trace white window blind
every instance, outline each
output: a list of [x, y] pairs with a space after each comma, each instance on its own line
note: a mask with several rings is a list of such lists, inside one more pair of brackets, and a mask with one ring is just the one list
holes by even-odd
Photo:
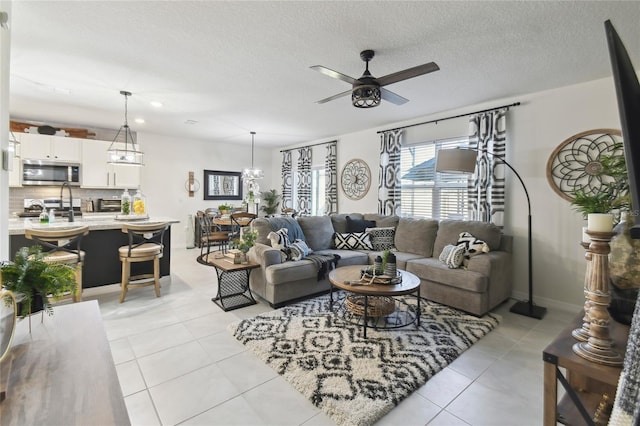
[[437, 150], [443, 149], [468, 148], [468, 136], [449, 139], [426, 142], [401, 148], [401, 209], [403, 215], [419, 216], [437, 219], [467, 219], [467, 185], [469, 176], [465, 174], [452, 174], [436, 173], [435, 168]]

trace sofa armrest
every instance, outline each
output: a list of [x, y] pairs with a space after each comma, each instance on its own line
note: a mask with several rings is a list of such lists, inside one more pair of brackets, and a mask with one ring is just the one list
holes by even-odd
[[490, 277], [492, 273], [492, 269], [496, 268], [505, 269], [510, 268], [512, 254], [504, 251], [491, 251], [491, 252], [471, 257], [467, 266], [467, 270], [477, 272], [488, 277]]
[[249, 259], [259, 264], [264, 268], [271, 265], [278, 264], [282, 263], [282, 258], [281, 251], [270, 246], [260, 243], [256, 243], [251, 249], [249, 253]]

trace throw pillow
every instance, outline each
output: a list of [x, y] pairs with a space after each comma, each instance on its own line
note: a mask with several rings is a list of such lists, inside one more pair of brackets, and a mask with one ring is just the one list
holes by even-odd
[[282, 228], [278, 230], [270, 232], [267, 236], [271, 243], [271, 247], [278, 249], [283, 250], [289, 247], [291, 243], [290, 243], [288, 235], [288, 228]]
[[456, 245], [464, 247], [465, 251], [463, 264], [466, 266], [470, 258], [476, 255], [484, 253], [488, 253], [490, 250], [488, 245], [485, 241], [478, 239], [468, 232], [461, 232]]
[[364, 250], [372, 250], [370, 238], [368, 233], [364, 232], [358, 233], [346, 233], [342, 234], [338, 233], [335, 234], [334, 239], [336, 249], [355, 250], [361, 249]]
[[439, 260], [445, 264], [448, 268], [452, 269], [459, 268], [462, 264], [464, 259], [465, 247], [460, 245], [460, 246], [450, 244], [445, 246], [442, 252], [439, 257]]
[[312, 252], [307, 245], [303, 240], [298, 239], [290, 245], [289, 250], [289, 260], [297, 261], [302, 259], [307, 256]]
[[395, 227], [377, 227], [375, 228], [366, 228], [365, 232], [369, 233], [373, 250], [378, 251], [391, 250], [395, 249], [394, 243], [395, 233]]
[[346, 216], [347, 226], [347, 233], [360, 233], [365, 231], [367, 227], [375, 227], [377, 222], [361, 219], [353, 219], [349, 216]]

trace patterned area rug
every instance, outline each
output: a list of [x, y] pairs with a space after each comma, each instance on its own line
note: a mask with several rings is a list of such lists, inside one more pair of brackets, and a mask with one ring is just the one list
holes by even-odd
[[[435, 374], [454, 360], [464, 351], [498, 325], [501, 318], [493, 314], [478, 318], [445, 306], [424, 300], [421, 301], [421, 323], [418, 329], [414, 324], [395, 330], [367, 330], [367, 339], [362, 338], [362, 326], [346, 322], [344, 316], [329, 312], [329, 297], [325, 295], [231, 324], [227, 327], [235, 337], [280, 374], [315, 405], [321, 409], [339, 425], [370, 425], [383, 416]], [[415, 310], [415, 297], [409, 296], [397, 300], [403, 307]]]

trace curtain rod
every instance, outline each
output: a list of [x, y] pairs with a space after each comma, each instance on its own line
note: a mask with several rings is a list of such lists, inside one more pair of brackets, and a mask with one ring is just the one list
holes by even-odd
[[283, 152], [287, 152], [292, 151], [296, 149], [305, 148], [322, 145], [334, 143], [337, 143], [337, 140], [333, 140], [333, 141], [324, 142], [320, 143], [316, 143], [311, 145], [302, 146], [294, 148], [282, 150], [280, 150], [281, 154]]
[[383, 130], [377, 132], [378, 134], [383, 133], [390, 131], [405, 129], [411, 127], [435, 123], [437, 124], [439, 121], [443, 121], [451, 119], [463, 117], [486, 112], [498, 110], [504, 108], [508, 109], [511, 107], [519, 106], [521, 102], [515, 102], [515, 103], [492, 108], [453, 116], [424, 122], [412, 124], [404, 126]]

